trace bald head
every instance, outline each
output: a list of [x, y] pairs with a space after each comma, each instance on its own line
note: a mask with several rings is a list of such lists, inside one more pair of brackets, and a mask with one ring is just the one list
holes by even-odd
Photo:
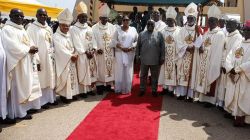
[[236, 19], [231, 18], [231, 19], [228, 20], [226, 24], [226, 28], [229, 33], [234, 32], [237, 28], [237, 26], [238, 24]]
[[22, 11], [19, 9], [15, 8], [10, 11], [10, 15], [9, 16], [11, 21], [19, 25], [21, 25], [23, 23], [24, 15]]
[[149, 32], [153, 32], [154, 30], [155, 25], [155, 21], [151, 19], [147, 21], [147, 29]]
[[37, 14], [42, 13], [47, 13], [46, 9], [42, 8], [38, 8], [40, 9], [37, 9]]
[[43, 25], [47, 24], [46, 23], [47, 17], [48, 17], [47, 12], [44, 8], [41, 8], [37, 10], [37, 15], [36, 13], [37, 21]]

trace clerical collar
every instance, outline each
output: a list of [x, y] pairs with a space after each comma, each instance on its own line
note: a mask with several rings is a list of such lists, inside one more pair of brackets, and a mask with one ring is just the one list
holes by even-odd
[[219, 27], [214, 28], [212, 31], [207, 32], [210, 34], [213, 34], [218, 32], [220, 30]]
[[56, 32], [65, 37], [70, 37], [69, 33], [66, 34], [62, 32], [61, 31], [59, 27], [58, 28]]
[[43, 28], [47, 28], [48, 26], [46, 22], [45, 21], [45, 25], [43, 25], [39, 22], [37, 20], [33, 22], [33, 24], [39, 27]]
[[16, 28], [20, 30], [23, 30], [24, 29], [23, 25], [19, 25], [9, 20], [5, 22], [7, 23], [4, 25], [8, 25]]
[[246, 39], [248, 40], [243, 40], [243, 43], [250, 43], [250, 39]]
[[235, 35], [240, 33], [238, 32], [240, 31], [236, 30], [235, 31], [228, 34], [228, 37], [234, 36]]
[[196, 27], [195, 23], [194, 25], [190, 27], [190, 26], [187, 25], [185, 26], [187, 30], [191, 30], [194, 31], [195, 29], [195, 25]]
[[165, 27], [165, 30], [168, 31], [172, 32], [176, 30], [176, 26], [172, 27], [167, 27], [169, 26]]
[[79, 22], [77, 22], [76, 21], [75, 26], [82, 29], [86, 29], [88, 26], [88, 24], [86, 23], [83, 24]]
[[98, 24], [100, 29], [103, 30], [109, 29], [108, 28], [108, 23], [107, 21], [106, 25], [103, 25], [100, 21]]

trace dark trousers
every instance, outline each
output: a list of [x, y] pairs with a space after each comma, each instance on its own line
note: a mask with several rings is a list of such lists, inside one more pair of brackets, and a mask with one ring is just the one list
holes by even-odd
[[152, 90], [152, 92], [157, 92], [158, 82], [159, 75], [160, 69], [160, 65], [147, 65], [141, 64], [140, 69], [141, 70], [140, 77], [140, 90], [142, 91], [146, 91], [147, 80], [148, 74], [149, 69], [150, 69], [152, 81], [152, 86], [151, 84], [152, 88], [151, 86]]

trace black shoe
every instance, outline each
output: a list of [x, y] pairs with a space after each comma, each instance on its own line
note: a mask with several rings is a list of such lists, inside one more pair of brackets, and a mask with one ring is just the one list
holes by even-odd
[[49, 109], [50, 108], [48, 104], [46, 104], [40, 107], [43, 109]]
[[93, 96], [94, 96], [96, 95], [97, 94], [92, 91], [90, 91], [86, 94]]
[[70, 104], [70, 100], [65, 98], [66, 97], [60, 96], [61, 101], [66, 104]]
[[28, 114], [25, 116], [26, 117], [20, 118], [18, 119], [25, 120], [31, 120], [32, 119], [32, 115]]
[[83, 98], [88, 98], [88, 95], [85, 93], [83, 93], [79, 95]]
[[152, 92], [152, 96], [155, 97], [159, 96], [158, 95], [157, 92]]
[[97, 94], [99, 95], [103, 95], [104, 90], [104, 86], [96, 86]]
[[171, 97], [174, 97], [174, 91], [168, 91], [168, 95]]
[[49, 103], [49, 105], [56, 106], [59, 104], [58, 101], [54, 101], [54, 103]]
[[15, 124], [16, 123], [16, 119], [11, 119], [7, 118], [3, 120], [1, 118], [0, 123], [2, 124], [6, 124], [10, 125], [11, 124]]
[[206, 108], [210, 108], [214, 107], [214, 105], [210, 103], [205, 103], [204, 106]]
[[78, 99], [77, 96], [73, 96], [72, 100], [75, 101], [79, 100]]
[[141, 91], [139, 95], [137, 96], [141, 97], [144, 96], [145, 92], [146, 91]]
[[185, 98], [185, 96], [180, 96], [176, 98], [178, 99], [176, 100], [184, 100]]
[[230, 113], [226, 113], [225, 115], [224, 113], [224, 118], [232, 120], [234, 120], [234, 115], [233, 117]]
[[27, 114], [33, 114], [38, 112], [39, 111], [35, 109], [31, 109], [27, 111]]
[[223, 107], [219, 106], [217, 106], [217, 109], [223, 112], [225, 111]]
[[163, 87], [163, 90], [160, 95], [166, 95], [168, 93], [168, 89], [164, 89]]
[[193, 102], [193, 98], [190, 98], [186, 99], [186, 101], [192, 103]]
[[114, 92], [114, 91], [111, 86], [112, 85], [109, 85], [105, 86], [105, 91], [108, 92]]

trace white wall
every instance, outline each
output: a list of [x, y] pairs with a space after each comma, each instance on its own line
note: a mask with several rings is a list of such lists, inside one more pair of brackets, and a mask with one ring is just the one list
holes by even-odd
[[250, 19], [250, 10], [249, 12], [250, 4], [250, 0], [244, 0], [244, 14], [245, 20], [246, 20]]

